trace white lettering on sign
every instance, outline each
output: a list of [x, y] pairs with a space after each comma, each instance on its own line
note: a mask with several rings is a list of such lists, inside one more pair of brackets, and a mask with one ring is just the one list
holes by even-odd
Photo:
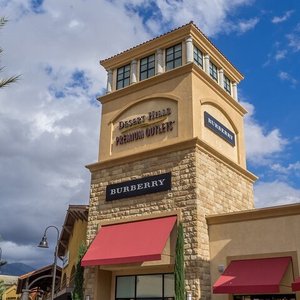
[[142, 190], [149, 188], [160, 187], [158, 186], [163, 186], [166, 179], [165, 178], [163, 179], [154, 180], [143, 182], [145, 183], [131, 184], [126, 186], [114, 188], [113, 187], [110, 191], [110, 195], [113, 195], [127, 193], [131, 191]]
[[213, 117], [208, 113], [205, 110], [204, 115], [204, 125], [215, 133], [233, 146], [235, 146], [235, 137], [234, 133]]
[[213, 125], [213, 126], [224, 134], [229, 138], [232, 140], [233, 140], [233, 135], [228, 132], [212, 120], [212, 119], [208, 117], [208, 122]]

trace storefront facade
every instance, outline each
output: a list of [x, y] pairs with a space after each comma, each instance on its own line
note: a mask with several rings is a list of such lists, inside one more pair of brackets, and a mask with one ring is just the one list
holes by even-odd
[[85, 297], [92, 299], [174, 299], [174, 262], [177, 227], [180, 221], [184, 229], [185, 288], [188, 295], [194, 299], [211, 299], [210, 253], [207, 215], [241, 211], [253, 208], [253, 183], [257, 178], [246, 169], [244, 139], [243, 118], [246, 111], [237, 100], [237, 85], [243, 77], [192, 22], [166, 34], [101, 62], [108, 73], [107, 94], [99, 99], [102, 104], [101, 129], [98, 162], [88, 166], [91, 173], [91, 186], [87, 240], [90, 246], [82, 262], [85, 267]]
[[299, 284], [300, 234], [300, 204], [282, 206], [259, 209], [237, 213], [221, 214], [207, 217], [209, 229], [210, 249], [210, 262], [213, 299], [228, 299], [228, 294], [233, 295], [233, 299], [295, 299], [299, 297], [298, 292], [300, 288]]

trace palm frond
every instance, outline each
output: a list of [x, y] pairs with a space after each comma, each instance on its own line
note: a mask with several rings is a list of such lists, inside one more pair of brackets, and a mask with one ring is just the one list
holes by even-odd
[[5, 87], [12, 83], [13, 83], [19, 80], [20, 76], [21, 75], [16, 75], [18, 76], [12, 76], [7, 78], [1, 79], [0, 80], [0, 88], [4, 88]]
[[[15, 82], [19, 80], [20, 76], [21, 75], [17, 75], [6, 78], [0, 78], [0, 88], [3, 88], [9, 85], [10, 84]], [[0, 30], [8, 21], [8, 19], [4, 17], [0, 17]], [[2, 72], [4, 68], [0, 66], [0, 72]], [[3, 51], [3, 50], [0, 46], [0, 55]]]

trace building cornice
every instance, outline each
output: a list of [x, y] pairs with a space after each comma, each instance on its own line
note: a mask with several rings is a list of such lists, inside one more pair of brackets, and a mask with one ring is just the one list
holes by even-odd
[[116, 99], [138, 91], [146, 89], [159, 83], [161, 83], [171, 79], [191, 72], [193, 65], [194, 64], [190, 63], [163, 73], [152, 77], [142, 81], [137, 82], [119, 90], [114, 91], [108, 94], [102, 96], [97, 99], [101, 102], [101, 104], [105, 104]]
[[300, 203], [296, 204], [292, 204], [263, 208], [248, 210], [237, 212], [206, 216], [206, 218], [208, 225], [222, 224], [238, 222], [252, 221], [253, 220], [283, 217], [295, 215], [300, 215]]
[[175, 151], [185, 150], [190, 148], [195, 147], [197, 138], [192, 138], [194, 139], [183, 140], [173, 144], [165, 146], [158, 147], [154, 149], [146, 150], [142, 152], [136, 153], [122, 157], [115, 158], [100, 162], [97, 162], [86, 166], [92, 173], [103, 169], [113, 167], [127, 163], [131, 163], [136, 161], [161, 155]]
[[257, 180], [256, 176], [247, 170], [243, 168], [233, 161], [220, 153], [198, 138], [197, 137], [191, 139], [183, 140], [179, 142], [166, 146], [162, 146], [154, 149], [148, 150], [142, 152], [129, 155], [92, 164], [86, 166], [90, 171], [92, 173], [108, 168], [128, 163], [130, 163], [148, 158], [166, 154], [176, 151], [184, 150], [197, 147], [209, 155], [211, 155], [215, 158], [220, 162], [226, 164], [230, 169], [244, 177], [247, 180], [253, 183]]
[[237, 101], [231, 96], [216, 82], [203, 70], [193, 63], [190, 63], [171, 70], [142, 81], [140, 81], [124, 88], [102, 96], [97, 99], [103, 104], [113, 101], [116, 99], [150, 87], [155, 85], [177, 77], [191, 72], [195, 75], [200, 78], [209, 86], [233, 108], [243, 117], [248, 111]]

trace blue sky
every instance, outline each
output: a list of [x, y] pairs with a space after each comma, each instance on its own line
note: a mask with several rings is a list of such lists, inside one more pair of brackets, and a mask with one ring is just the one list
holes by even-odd
[[192, 21], [210, 38], [217, 47], [246, 77], [239, 86], [239, 99], [249, 112], [245, 119], [245, 123], [248, 169], [260, 178], [255, 185], [255, 202], [258, 207], [300, 202], [300, 136], [299, 132], [300, 90], [300, 2], [296, 0], [155, 0], [0, 0], [0, 12], [10, 20], [0, 32], [0, 46], [5, 50], [1, 55], [1, 65], [6, 67], [0, 76], [22, 74], [21, 81], [0, 91], [0, 174], [1, 190], [0, 246], [3, 250], [3, 257], [10, 262], [22, 262], [35, 266], [41, 266], [52, 261], [52, 248], [48, 252], [35, 248], [48, 224], [61, 227], [68, 204], [88, 204], [90, 175], [84, 166], [97, 160], [99, 133], [100, 107], [95, 98], [104, 93], [106, 85], [106, 71], [99, 66], [99, 61], [182, 25]]

